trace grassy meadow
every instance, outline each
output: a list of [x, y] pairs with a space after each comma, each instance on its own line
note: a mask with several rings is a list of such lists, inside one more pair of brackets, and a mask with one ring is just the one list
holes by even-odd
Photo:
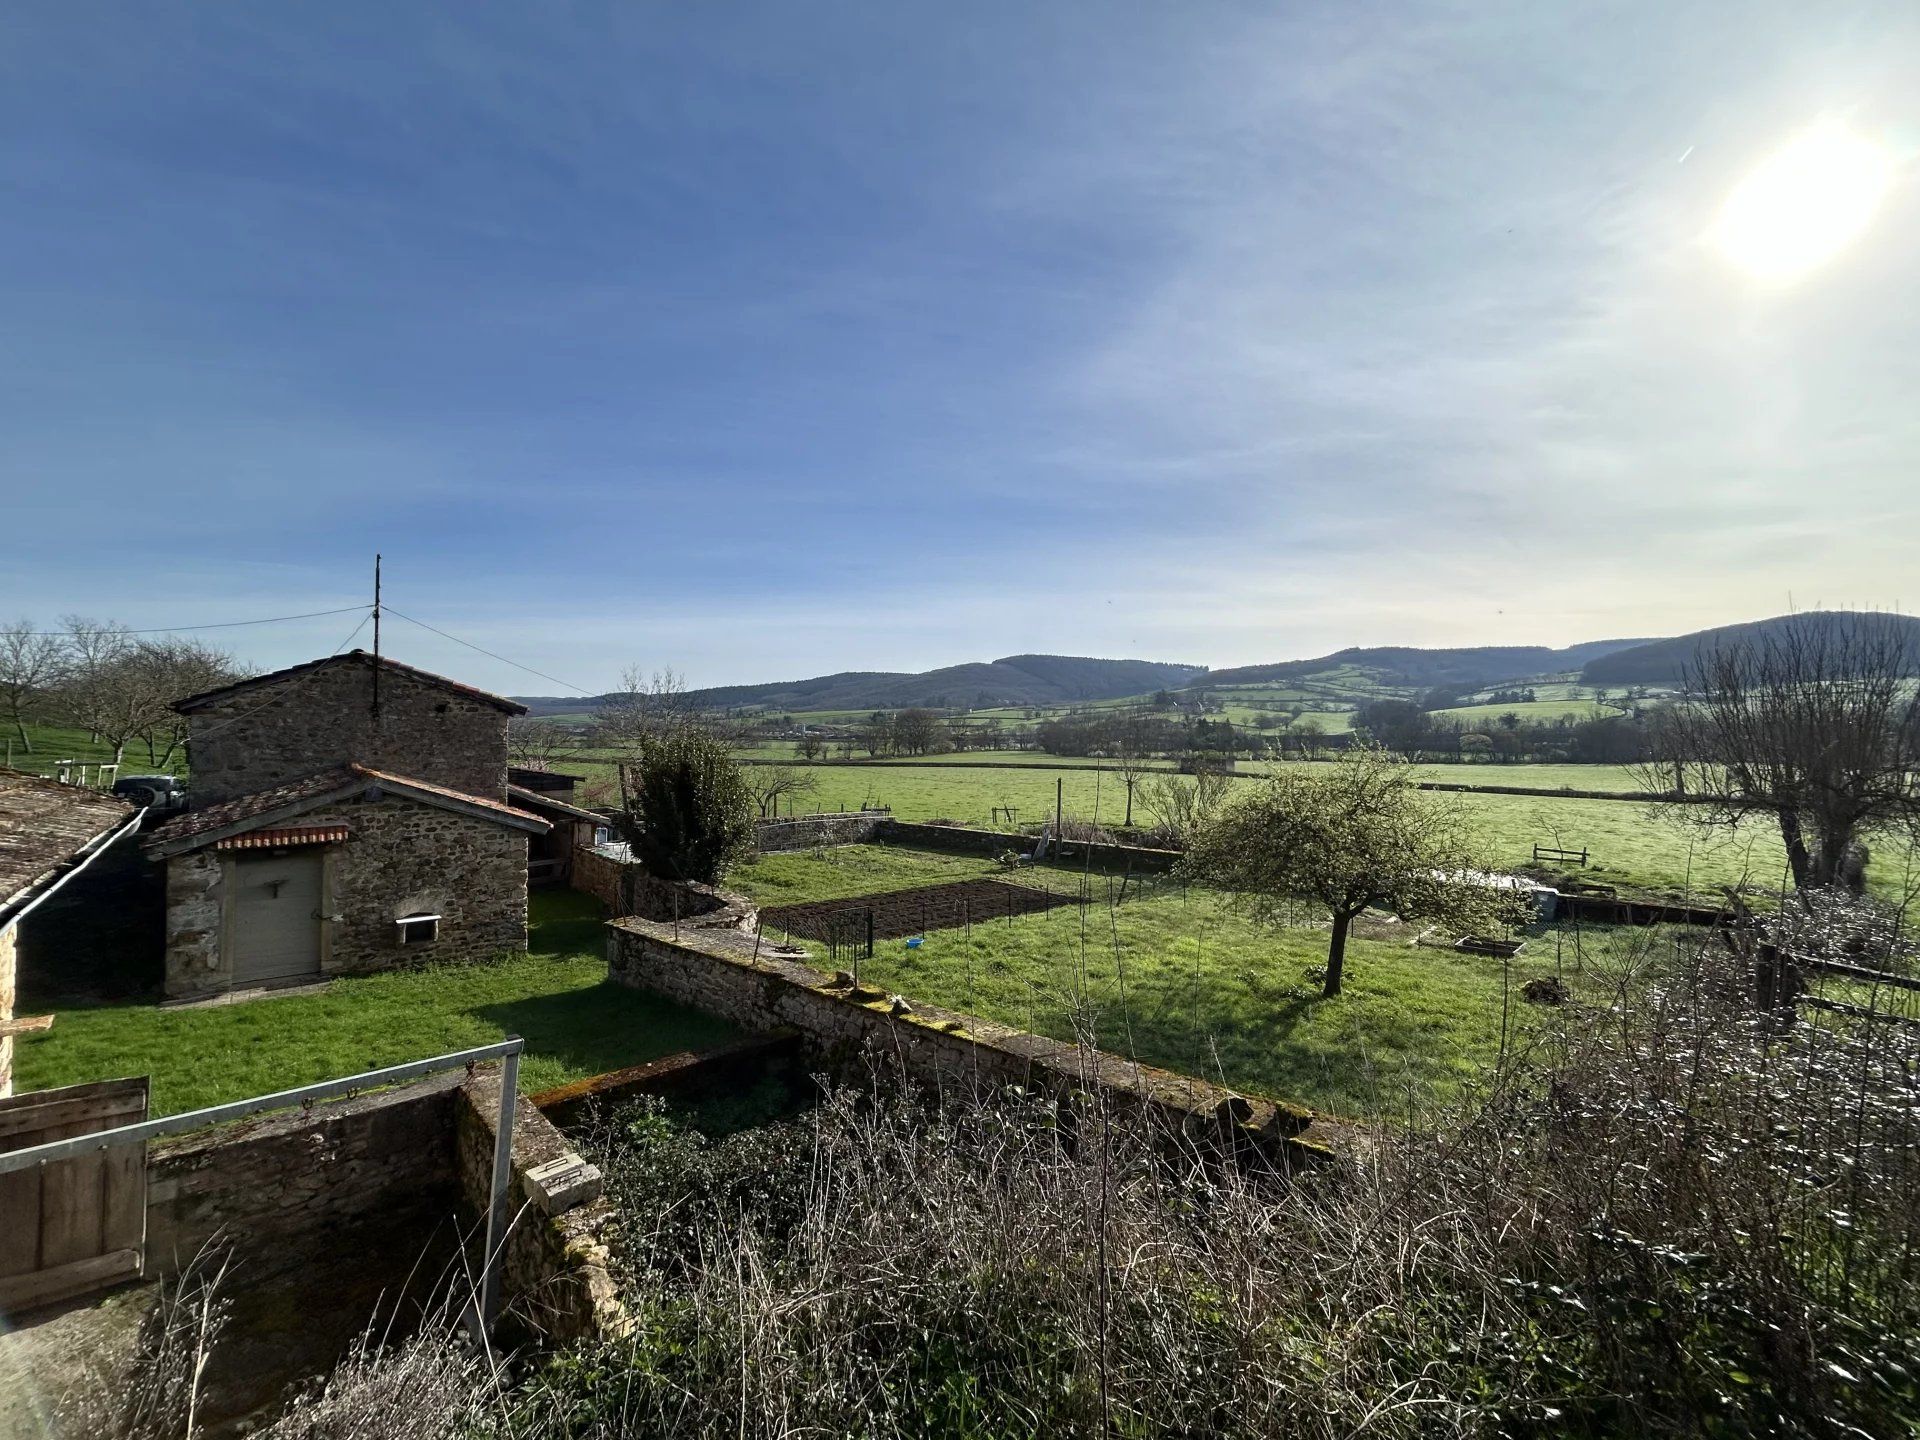
[[[1216, 894], [1165, 880], [1110, 906], [1106, 876], [1087, 880], [1094, 903], [927, 934], [919, 947], [882, 940], [860, 975], [898, 993], [1064, 1039], [1073, 1039], [1077, 997], [1083, 997], [1097, 1044], [1149, 1063], [1355, 1118], [1388, 1114], [1456, 1094], [1501, 1048], [1522, 1040], [1536, 1012], [1517, 998], [1517, 986], [1535, 975], [1562, 973], [1577, 989], [1585, 972], [1572, 958], [1573, 933], [1544, 932], [1512, 963], [1410, 945], [1421, 926], [1390, 927], [1394, 939], [1354, 938], [1349, 945], [1347, 989], [1332, 1001], [1321, 998], [1313, 971], [1324, 962], [1327, 933], [1320, 927], [1274, 929], [1253, 925]], [[858, 846], [764, 858], [733, 873], [728, 883], [765, 904], [832, 898], [1003, 873], [991, 861], [882, 847]], [[1076, 890], [1084, 877], [1073, 869], [1038, 865], [1012, 876], [1018, 883]], [[1587, 954], [1613, 942], [1591, 926], [1580, 940]]]
[[60, 1006], [52, 1030], [16, 1039], [16, 1083], [21, 1092], [117, 1076], [150, 1074], [154, 1115], [174, 1113], [479, 1045], [516, 1033], [528, 1041], [520, 1072], [522, 1091], [532, 1091], [735, 1037], [732, 1027], [698, 1012], [607, 981], [599, 902], [571, 891], [547, 891], [532, 896], [529, 954], [487, 964], [435, 966], [334, 980], [320, 993], [286, 995], [234, 1005], [163, 1009], [149, 1002]]

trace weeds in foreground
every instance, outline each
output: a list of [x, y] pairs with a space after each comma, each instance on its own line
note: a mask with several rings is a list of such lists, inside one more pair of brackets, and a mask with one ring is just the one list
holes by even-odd
[[[1333, 1169], [1293, 1179], [1239, 1172], [1078, 1097], [1060, 1104], [1022, 1093], [934, 1098], [885, 1089], [835, 1093], [806, 1117], [711, 1141], [650, 1106], [628, 1112], [596, 1142], [620, 1216], [611, 1234], [637, 1324], [628, 1338], [552, 1355], [513, 1381], [439, 1361], [417, 1347], [350, 1363], [280, 1435], [745, 1436], [1897, 1435], [1920, 1425], [1920, 1045], [1911, 1026], [1869, 1021], [1783, 1025], [1753, 1007], [1752, 954], [1707, 936], [1678, 953], [1627, 946], [1610, 959], [1611, 1000], [1560, 1006], [1466, 1104], [1385, 1133]], [[433, 1380], [411, 1389], [395, 1384], [390, 1365]]]

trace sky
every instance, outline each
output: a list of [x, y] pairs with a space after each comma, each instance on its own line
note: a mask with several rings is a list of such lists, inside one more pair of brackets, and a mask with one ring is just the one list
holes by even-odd
[[[88, 613], [139, 627], [194, 626], [362, 605], [383, 553], [389, 654], [513, 694], [605, 690], [629, 665], [676, 668], [697, 685], [942, 665], [1032, 650], [1230, 665], [1298, 658], [1353, 644], [1532, 644], [1672, 633], [1809, 606], [1913, 607], [1920, 518], [1920, 267], [1920, 6], [1830, 3], [1464, 4], [791, 3], [114, 5], [26, 0], [0, 9], [0, 618]], [[1744, 272], [1710, 236], [1734, 186], [1799, 133], [1833, 122], [1892, 156], [1892, 182], [1866, 230], [1829, 262], [1787, 284]], [[292, 663], [344, 644], [355, 615], [203, 632], [254, 665]], [[542, 679], [396, 618], [403, 614], [545, 674]]]

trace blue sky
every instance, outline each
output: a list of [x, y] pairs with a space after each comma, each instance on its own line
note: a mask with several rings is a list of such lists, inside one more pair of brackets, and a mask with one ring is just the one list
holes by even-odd
[[[239, 619], [355, 603], [379, 548], [395, 607], [594, 690], [634, 662], [713, 683], [946, 663], [1030, 650], [1250, 664], [1360, 643], [1532, 643], [1667, 632], [1818, 604], [1911, 605], [1920, 515], [1916, 391], [1920, 10], [1906, 5], [586, 4], [119, 6], [28, 0], [0, 17], [0, 614], [94, 613], [145, 626]], [[1826, 115], [1893, 146], [1902, 168], [1870, 230], [1835, 262], [1791, 287], [1758, 285], [1702, 240], [1733, 184], [1771, 150]], [[396, 622], [393, 653], [519, 694], [556, 688]], [[220, 634], [258, 664], [323, 654], [346, 633], [336, 619]]]

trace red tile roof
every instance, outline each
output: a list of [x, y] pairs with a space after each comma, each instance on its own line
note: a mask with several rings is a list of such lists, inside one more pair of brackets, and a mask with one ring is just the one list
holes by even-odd
[[217, 850], [228, 850], [289, 847], [340, 842], [350, 838], [350, 828], [344, 825], [271, 828], [256, 830], [218, 840], [213, 847]]
[[97, 840], [131, 819], [135, 809], [124, 800], [106, 793], [0, 768], [0, 908], [92, 845]]
[[[356, 649], [337, 656], [331, 656], [251, 677], [174, 701], [171, 708], [180, 713], [189, 713], [226, 696], [331, 666], [350, 664], [373, 665], [374, 657], [368, 652]], [[383, 672], [398, 674], [478, 700], [512, 715], [527, 714], [527, 707], [515, 701], [394, 660], [382, 655], [378, 663]]]
[[180, 816], [154, 832], [147, 843], [150, 852], [173, 851], [199, 848], [183, 842], [217, 831], [247, 828], [248, 821], [279, 818], [363, 791], [371, 784], [388, 787], [401, 797], [483, 811], [489, 817], [527, 829], [548, 824], [540, 818], [496, 800], [351, 763], [307, 778], [262, 790]]

